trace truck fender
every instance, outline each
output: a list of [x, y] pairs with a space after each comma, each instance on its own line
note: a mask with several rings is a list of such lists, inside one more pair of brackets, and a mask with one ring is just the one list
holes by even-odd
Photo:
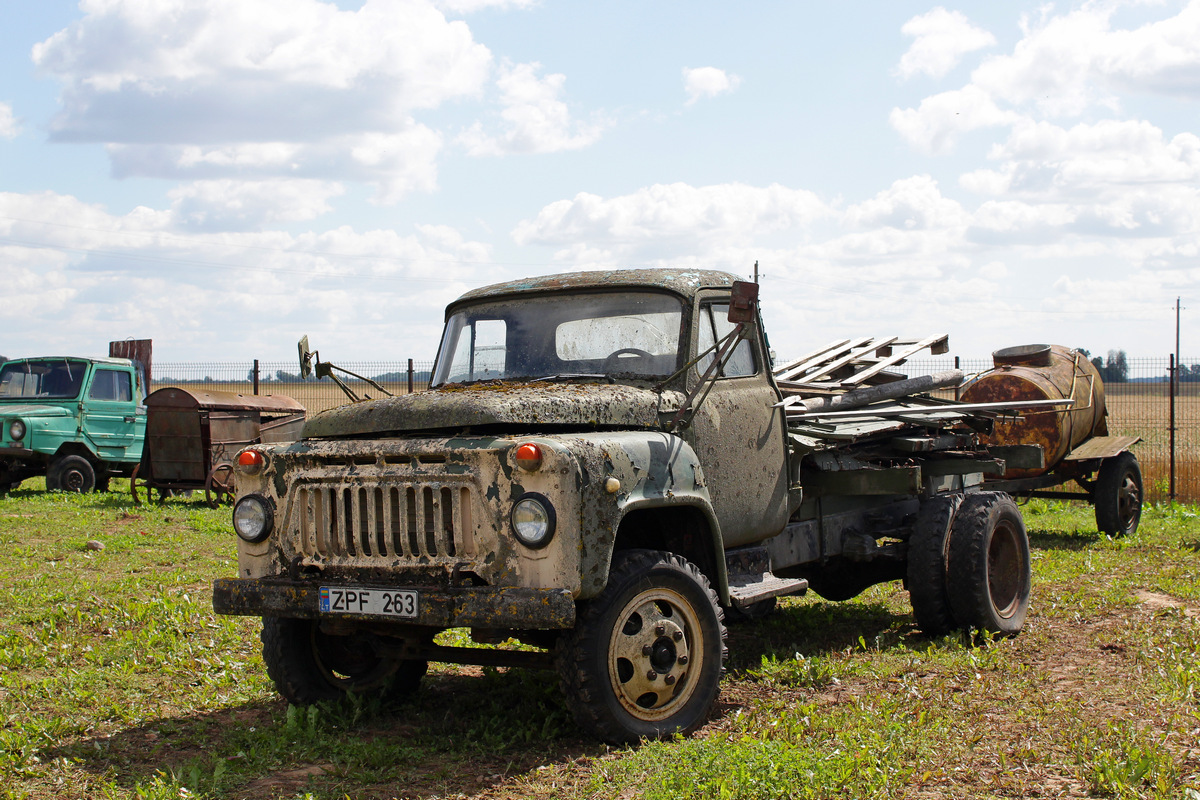
[[587, 440], [602, 454], [603, 465], [598, 465], [607, 479], [616, 479], [620, 488], [615, 491], [616, 507], [600, 498], [599, 504], [607, 507], [608, 514], [587, 515], [593, 519], [609, 517], [612, 535], [601, 538], [584, 552], [582, 597], [586, 598], [599, 593], [607, 582], [609, 567], [615, 550], [636, 547], [670, 550], [689, 559], [706, 574], [723, 603], [728, 601], [728, 587], [720, 528], [697, 454], [683, 439], [665, 432], [643, 431], [623, 431], [580, 435], [578, 439]]

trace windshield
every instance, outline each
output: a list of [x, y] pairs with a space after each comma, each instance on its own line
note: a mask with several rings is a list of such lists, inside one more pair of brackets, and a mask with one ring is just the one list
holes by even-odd
[[683, 301], [669, 294], [623, 290], [619, 292], [562, 294], [496, 301], [459, 310], [448, 320], [432, 385], [502, 379], [530, 379], [581, 376], [637, 378], [663, 378], [679, 369]]
[[5, 363], [0, 369], [0, 399], [74, 399], [78, 397], [87, 371], [87, 362], [59, 358]]

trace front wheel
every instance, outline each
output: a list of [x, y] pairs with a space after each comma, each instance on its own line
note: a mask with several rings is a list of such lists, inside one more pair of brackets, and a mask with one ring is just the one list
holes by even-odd
[[606, 589], [582, 607], [575, 628], [560, 641], [556, 659], [564, 693], [579, 725], [605, 741], [616, 744], [695, 731], [705, 721], [717, 697], [726, 653], [724, 618], [715, 594], [698, 568], [677, 554], [648, 550], [632, 550], [615, 553]]
[[1018, 507], [1011, 497], [1002, 492], [981, 492], [965, 496], [951, 526], [947, 563], [947, 582], [948, 596], [955, 620], [959, 627], [984, 631], [1003, 636], [1013, 636], [1020, 632], [1028, 611], [1031, 588], [1031, 559], [1026, 529]]
[[377, 655], [365, 638], [353, 635], [333, 635], [321, 631], [319, 622], [314, 620], [266, 617], [263, 621], [263, 655], [267, 670], [279, 693], [293, 705], [308, 705], [323, 701], [336, 700], [348, 694], [382, 693], [386, 688], [403, 695], [415, 692], [428, 667], [427, 661], [395, 659]]
[[69, 455], [55, 460], [51, 464], [47, 474], [47, 489], [76, 493], [89, 493], [95, 489], [97, 480], [95, 468], [86, 458], [76, 455]]
[[1126, 451], [1102, 462], [1095, 486], [1093, 498], [1098, 531], [1116, 537], [1134, 535], [1140, 521], [1143, 492], [1142, 477], [1137, 457]]

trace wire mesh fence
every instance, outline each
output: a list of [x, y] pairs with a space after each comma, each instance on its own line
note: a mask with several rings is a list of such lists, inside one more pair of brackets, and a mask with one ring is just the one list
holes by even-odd
[[[316, 380], [314, 375], [302, 380], [295, 362], [254, 362], [171, 362], [154, 364], [152, 390], [172, 386], [193, 390], [229, 392], [237, 394], [284, 395], [297, 399], [310, 414], [347, 403], [347, 395], [330, 379]], [[393, 395], [427, 390], [432, 362], [406, 360], [405, 361], [355, 362], [338, 365], [348, 371], [373, 380]], [[366, 382], [338, 372], [339, 377], [359, 397], [378, 397], [380, 393]]]
[[[1141, 464], [1147, 498], [1156, 501], [1170, 498], [1173, 472], [1175, 499], [1200, 503], [1200, 359], [1181, 359], [1180, 380], [1173, 399], [1170, 390], [1170, 358], [1128, 359], [1124, 375], [1107, 375], [1105, 384], [1109, 432], [1113, 435], [1134, 435], [1143, 440], [1133, 448]], [[258, 395], [288, 395], [301, 403], [310, 414], [347, 403], [346, 395], [330, 380], [300, 379], [296, 362], [155, 363], [153, 389], [169, 386], [254, 395], [256, 365]], [[432, 362], [404, 360], [400, 361], [356, 362], [339, 365], [352, 372], [372, 379], [393, 394], [427, 390]], [[911, 376], [959, 367], [969, 375], [986, 371], [992, 367], [991, 359], [957, 359], [950, 358], [912, 359], [901, 368]], [[342, 375], [348, 386], [359, 395], [376, 396], [379, 392], [363, 381]]]

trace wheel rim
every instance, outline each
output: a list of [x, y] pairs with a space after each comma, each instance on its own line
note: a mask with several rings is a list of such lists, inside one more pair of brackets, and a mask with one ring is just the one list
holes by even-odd
[[991, 601], [998, 616], [1005, 619], [1011, 618], [1020, 607], [1024, 580], [1023, 562], [1018, 532], [1015, 526], [1006, 521], [1000, 523], [994, 531], [988, 546], [988, 584]]
[[640, 721], [653, 722], [669, 717], [688, 701], [695, 691], [696, 681], [690, 679], [691, 673], [702, 674], [704, 654], [700, 622], [695, 610], [680, 593], [664, 588], [656, 588], [640, 592], [623, 607], [617, 617], [609, 642], [609, 677], [615, 696], [625, 710]]
[[82, 471], [75, 469], [71, 469], [64, 472], [61, 479], [61, 486], [65, 491], [74, 492], [81, 492], [85, 483], [85, 479]]
[[1118, 490], [1117, 497], [1118, 516], [1123, 530], [1129, 531], [1139, 515], [1140, 507], [1140, 490], [1132, 473], [1126, 472]]

